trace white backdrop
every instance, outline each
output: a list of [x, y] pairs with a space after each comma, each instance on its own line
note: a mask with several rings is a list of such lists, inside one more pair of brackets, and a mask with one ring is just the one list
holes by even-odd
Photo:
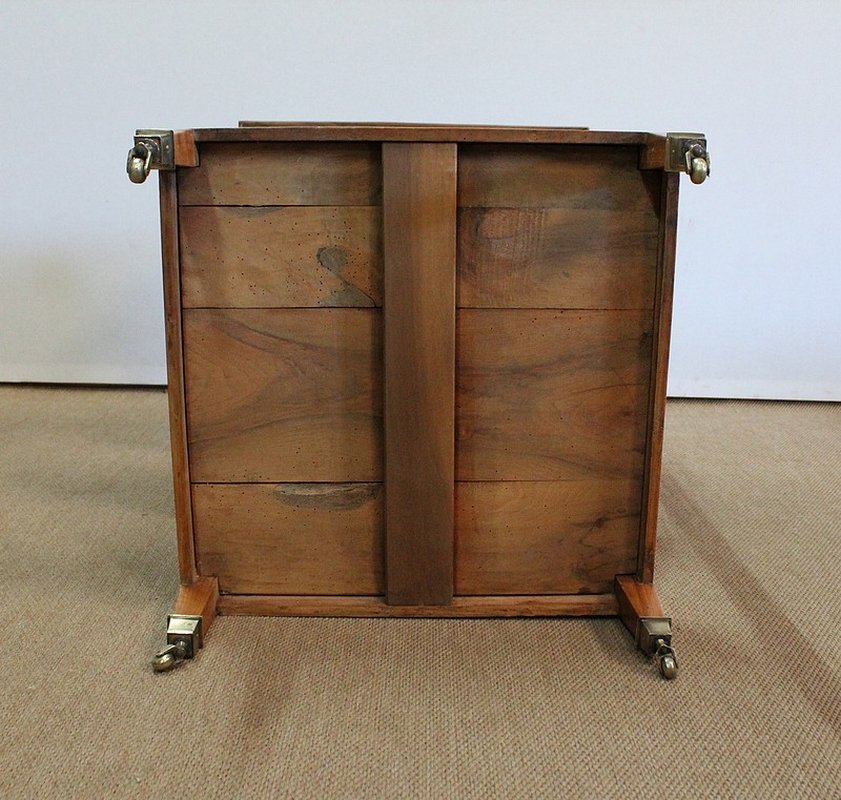
[[0, 9], [0, 381], [165, 382], [156, 177], [139, 187], [129, 183], [123, 169], [134, 128], [232, 126], [240, 119], [403, 121], [586, 126], [599, 129], [700, 130], [709, 136], [713, 172], [707, 184], [682, 186], [670, 394], [695, 396], [841, 399], [841, 291], [838, 168], [841, 115], [841, 2], [703, 2], [504, 0], [289, 0], [285, 2], [42, 2], [3, 0]]

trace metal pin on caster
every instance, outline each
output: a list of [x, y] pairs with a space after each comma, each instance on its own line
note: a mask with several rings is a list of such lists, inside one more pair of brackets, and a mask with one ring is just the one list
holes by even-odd
[[659, 617], [658, 618], [650, 617], [648, 618], [640, 618], [637, 633], [637, 644], [646, 654], [652, 656], [662, 677], [667, 680], [672, 680], [676, 678], [678, 673], [678, 662], [676, 653], [671, 643], [671, 619]]
[[186, 660], [193, 659], [203, 645], [202, 616], [193, 615], [169, 614], [167, 620], [167, 645], [156, 653], [152, 661], [153, 671], [158, 672], [166, 672], [181, 664]]

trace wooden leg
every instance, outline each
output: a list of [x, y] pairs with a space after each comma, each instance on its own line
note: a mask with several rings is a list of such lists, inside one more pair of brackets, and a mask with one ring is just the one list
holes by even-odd
[[168, 615], [167, 624], [167, 645], [154, 656], [152, 664], [155, 672], [165, 672], [182, 663], [195, 657], [204, 644], [204, 640], [216, 615], [219, 595], [217, 578], [198, 578], [194, 583], [181, 585], [175, 607], [175, 613]]
[[638, 647], [647, 655], [654, 656], [662, 676], [670, 680], [677, 676], [677, 661], [674, 650], [671, 645], [671, 618], [664, 616], [662, 606], [653, 584], [639, 581], [636, 577], [630, 575], [616, 576], [614, 585], [620, 618], [625, 626], [632, 634]]
[[218, 579], [214, 577], [203, 577], [197, 579], [193, 584], [181, 585], [175, 605], [175, 614], [184, 615], [202, 616], [202, 630], [205, 638], [216, 616], [219, 596]]

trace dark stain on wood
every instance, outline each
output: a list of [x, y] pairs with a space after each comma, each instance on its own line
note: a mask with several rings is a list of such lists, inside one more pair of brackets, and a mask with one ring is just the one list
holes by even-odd
[[317, 253], [317, 259], [320, 265], [334, 273], [338, 273], [347, 265], [347, 256], [345, 252], [341, 247], [335, 246], [324, 246], [319, 249]]
[[647, 212], [624, 213], [594, 209], [535, 208], [466, 208], [459, 211], [458, 291], [460, 307], [559, 308], [612, 308], [649, 309], [653, 306], [657, 253], [658, 220], [655, 213]]
[[332, 291], [319, 305], [333, 307], [375, 307], [377, 304], [373, 298], [367, 294], [359, 287], [348, 280], [341, 272], [348, 264], [347, 252], [339, 246], [324, 246], [319, 249], [316, 256], [318, 263], [342, 281], [342, 286]]
[[313, 308], [321, 306], [378, 307], [382, 302], [382, 224], [380, 208], [347, 206], [251, 207], [183, 207], [180, 212], [183, 303], [188, 308], [214, 307]]
[[285, 505], [295, 508], [325, 511], [345, 511], [358, 508], [371, 501], [379, 498], [382, 493], [382, 483], [359, 483], [338, 485], [317, 483], [295, 483], [291, 484], [278, 484], [273, 491], [275, 498]]

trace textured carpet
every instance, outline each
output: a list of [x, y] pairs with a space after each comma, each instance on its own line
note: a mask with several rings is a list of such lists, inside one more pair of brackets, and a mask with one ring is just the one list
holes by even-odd
[[671, 684], [660, 680], [616, 620], [366, 620], [221, 618], [199, 659], [169, 675], [155, 676], [148, 667], [177, 585], [165, 398], [163, 391], [4, 387], [0, 391], [0, 606], [3, 616], [0, 656], [0, 797], [7, 798], [472, 798], [841, 798], [841, 405], [683, 401], [668, 404], [657, 583], [667, 611], [674, 615], [681, 676]]

